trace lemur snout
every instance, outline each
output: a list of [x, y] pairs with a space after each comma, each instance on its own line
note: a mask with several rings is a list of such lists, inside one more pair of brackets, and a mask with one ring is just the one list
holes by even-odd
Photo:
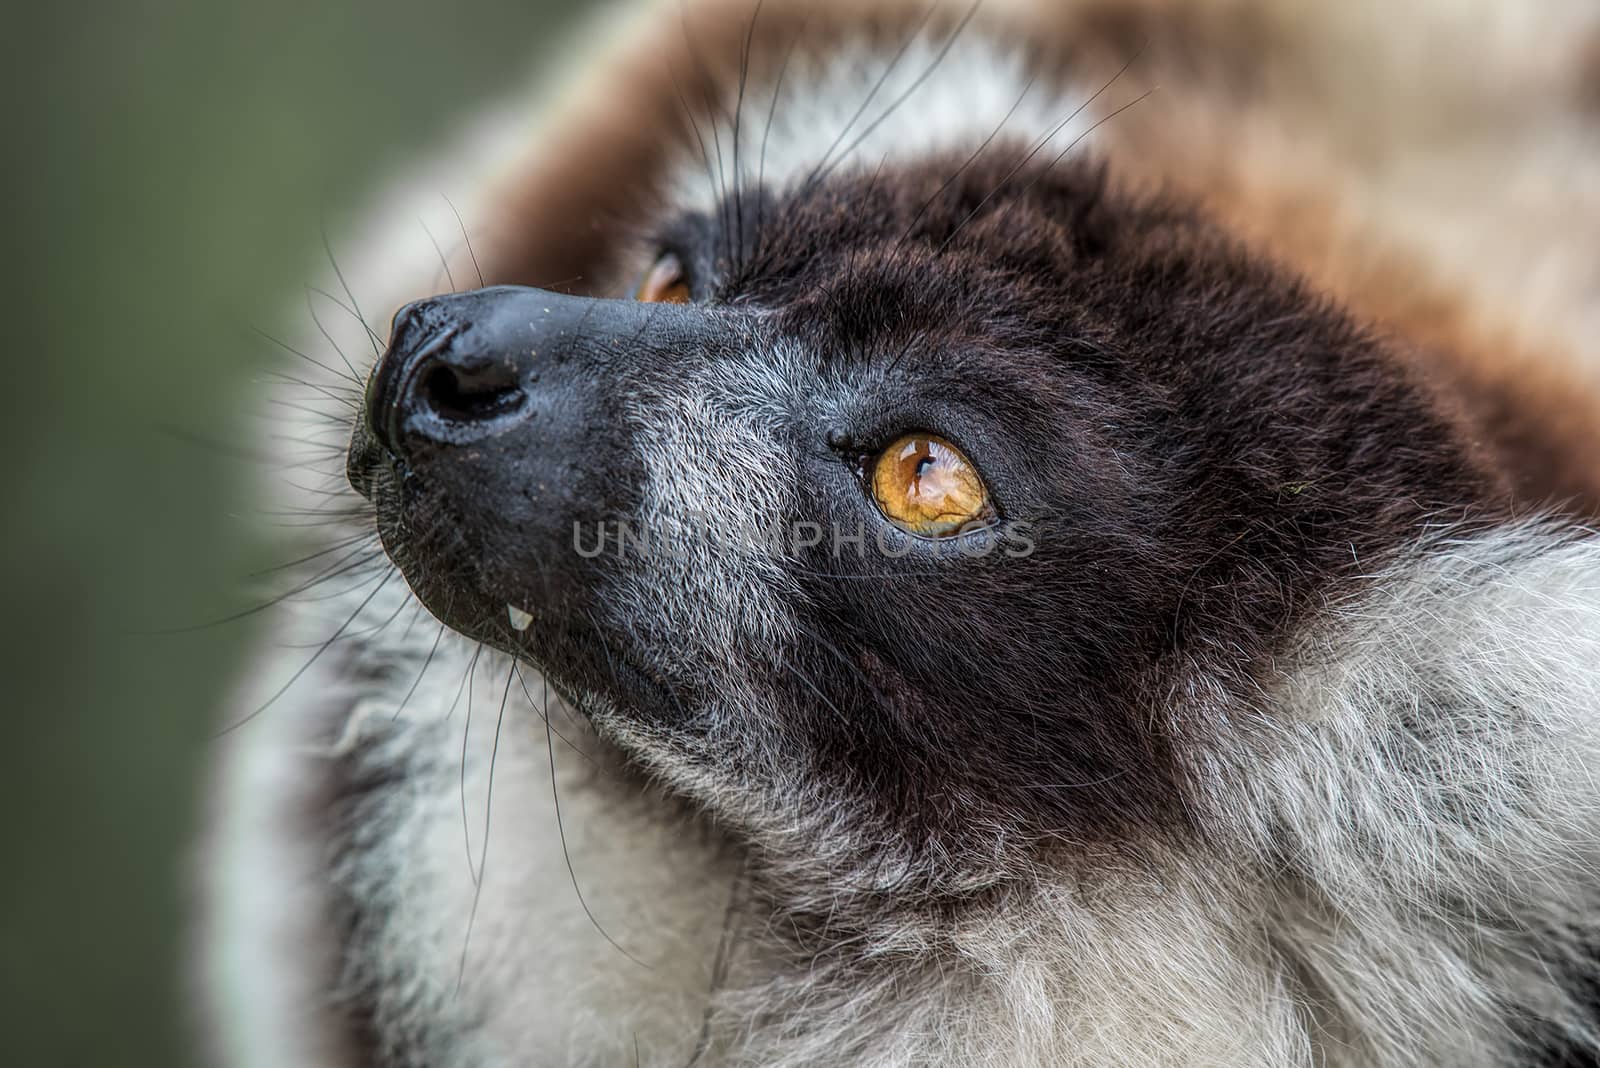
[[[439, 615], [467, 630], [506, 603], [552, 605], [579, 597], [587, 580], [567, 550], [572, 523], [582, 521], [613, 479], [614, 434], [601, 402], [617, 328], [638, 332], [637, 314], [619, 324], [612, 302], [507, 286], [430, 298], [407, 305], [395, 316], [389, 344], [367, 386], [365, 424], [352, 439], [348, 471], [357, 490], [398, 508], [381, 527], [387, 546], [407, 560], [407, 578]], [[477, 599], [458, 588], [445, 596], [435, 587], [440, 575], [478, 574]], [[379, 481], [401, 490], [395, 495], [372, 491]]]
[[575, 296], [522, 287], [502, 286], [422, 300], [405, 306], [394, 319], [390, 342], [367, 386], [364, 418], [353, 434], [346, 469], [352, 485], [377, 506], [380, 533], [413, 588], [439, 617], [462, 632], [492, 638], [482, 621], [506, 618], [506, 607], [538, 608], [541, 623], [526, 640], [550, 642], [557, 631], [581, 624], [607, 563], [576, 551], [579, 536], [592, 542], [601, 526], [625, 514], [640, 493], [641, 465], [633, 443], [626, 399], [681, 371], [684, 361], [705, 360], [738, 337], [727, 316], [710, 316], [702, 309]]

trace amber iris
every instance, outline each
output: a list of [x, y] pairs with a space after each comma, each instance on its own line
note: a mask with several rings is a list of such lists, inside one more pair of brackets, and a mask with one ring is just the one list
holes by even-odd
[[635, 299], [644, 302], [683, 304], [689, 303], [691, 298], [690, 290], [682, 263], [675, 255], [668, 253], [659, 257], [649, 271], [635, 294]]
[[871, 490], [879, 508], [889, 520], [910, 533], [925, 537], [950, 537], [987, 524], [995, 515], [985, 487], [974, 466], [956, 446], [941, 438], [923, 433], [903, 436], [878, 455], [871, 469]]

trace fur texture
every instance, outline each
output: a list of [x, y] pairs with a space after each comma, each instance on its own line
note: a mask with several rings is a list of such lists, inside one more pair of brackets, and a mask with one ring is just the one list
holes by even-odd
[[[992, 569], [852, 573], [836, 559], [706, 548], [605, 573], [604, 656], [637, 659], [677, 702], [633, 700], [599, 677], [555, 680], [434, 622], [373, 546], [331, 543], [314, 597], [290, 605], [221, 746], [201, 945], [213, 1048], [224, 1064], [1480, 1066], [1593, 1063], [1600, 856], [1600, 541], [1571, 521], [1600, 503], [1595, 421], [1594, 129], [1581, 104], [1593, 15], [1571, 3], [1536, 26], [1501, 5], [1426, 5], [1404, 26], [1367, 4], [1117, 2], [984, 8], [712, 3], [607, 24], [601, 74], [558, 78], [569, 105], [533, 135], [514, 106], [450, 164], [398, 193], [348, 280], [368, 313], [477, 278], [620, 296], [661, 246], [681, 251], [740, 348], [655, 378], [619, 376], [615, 416], [642, 473], [627, 502], [647, 527], [840, 512], [825, 456], [797, 456], [796, 425], [872, 440], [878, 411], [959, 421], [999, 493], [1074, 533], [1042, 548], [1025, 583]], [[421, 187], [435, 236], [456, 227], [446, 188], [474, 242], [444, 264], [412, 221]], [[349, 432], [307, 422], [302, 464]], [[368, 347], [361, 325], [326, 323], [351, 358]], [[883, 357], [917, 345], [912, 373]], [[347, 531], [373, 533], [363, 506]]]

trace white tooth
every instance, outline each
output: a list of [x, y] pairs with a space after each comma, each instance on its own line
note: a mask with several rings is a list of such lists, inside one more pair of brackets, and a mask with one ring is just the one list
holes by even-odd
[[507, 603], [507, 610], [511, 626], [516, 631], [521, 632], [527, 630], [533, 619], [532, 614]]

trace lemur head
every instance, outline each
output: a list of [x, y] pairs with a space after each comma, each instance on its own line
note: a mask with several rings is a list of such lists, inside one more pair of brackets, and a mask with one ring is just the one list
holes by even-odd
[[1160, 850], [1190, 838], [1219, 721], [1251, 716], [1252, 695], [1291, 633], [1428, 522], [1491, 507], [1499, 492], [1439, 404], [1379, 341], [1273, 265], [1256, 260], [1180, 202], [1124, 190], [1102, 165], [1005, 136], [865, 167], [816, 167], [764, 182], [754, 174], [652, 211], [650, 249], [629, 278], [585, 282], [589, 296], [504, 285], [415, 302], [398, 314], [349, 454], [352, 482], [376, 503], [384, 545], [429, 609], [460, 632], [537, 663], [560, 693], [643, 766], [752, 842], [766, 861], [838, 886], [897, 895], [971, 894], [1063, 851], [1105, 857]]

